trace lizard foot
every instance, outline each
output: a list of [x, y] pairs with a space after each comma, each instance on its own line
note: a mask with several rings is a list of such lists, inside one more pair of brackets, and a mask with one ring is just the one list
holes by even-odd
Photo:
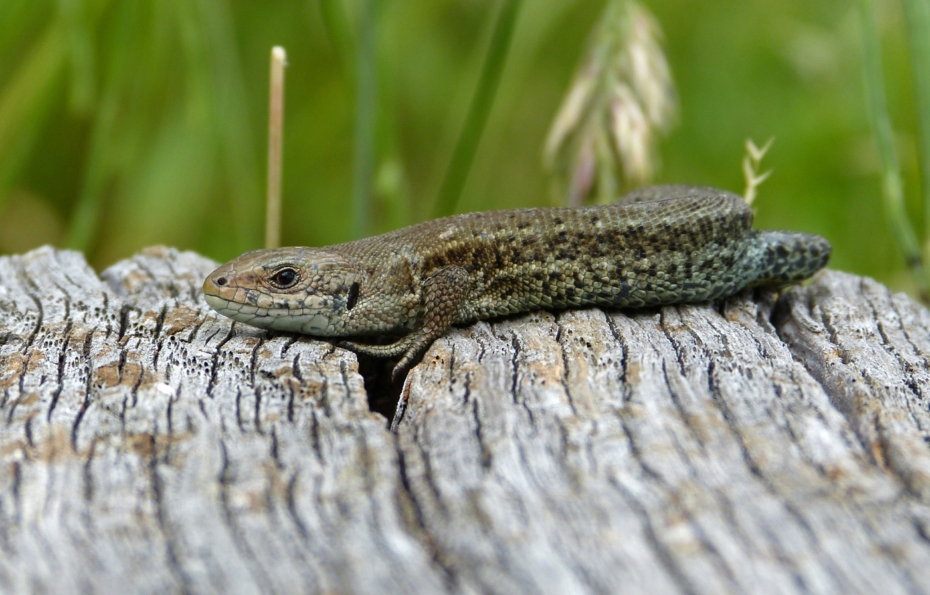
[[447, 328], [452, 324], [455, 314], [463, 302], [468, 292], [469, 276], [466, 270], [460, 267], [451, 265], [441, 268], [424, 281], [422, 309], [420, 325], [415, 331], [388, 345], [363, 345], [350, 342], [341, 342], [340, 346], [365, 354], [377, 357], [395, 357], [403, 355], [391, 373], [394, 382], [433, 341], [443, 335]]
[[374, 357], [385, 358], [397, 357], [407, 352], [406, 337], [393, 343], [382, 345], [363, 344], [350, 341], [339, 341], [336, 346], [350, 350], [354, 352]]
[[336, 345], [362, 354], [381, 358], [403, 356], [392, 371], [392, 381], [396, 382], [403, 372], [410, 367], [414, 360], [424, 352], [440, 333], [419, 332], [408, 335], [393, 343], [385, 345], [376, 345], [362, 344], [349, 341], [341, 341]]

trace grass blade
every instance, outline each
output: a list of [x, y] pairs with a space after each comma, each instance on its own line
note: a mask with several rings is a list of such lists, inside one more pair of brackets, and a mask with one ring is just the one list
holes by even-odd
[[893, 131], [886, 103], [880, 43], [873, 0], [861, 0], [861, 16], [863, 44], [863, 64], [865, 77], [867, 100], [873, 131], [881, 162], [883, 194], [885, 208], [896, 239], [905, 257], [906, 262], [919, 289], [923, 300], [927, 302], [928, 286], [918, 242], [913, 228], [907, 217], [904, 203], [903, 186], [899, 160], [894, 144]]
[[496, 22], [480, 77], [463, 128], [453, 152], [433, 213], [436, 218], [454, 213], [469, 172], [495, 98], [510, 46], [520, 6], [522, 0], [503, 0]]
[[378, 88], [377, 81], [377, 66], [378, 0], [361, 0], [359, 7], [360, 11], [358, 46], [356, 57], [356, 108], [354, 125], [355, 131], [352, 235], [355, 239], [367, 236], [371, 228], [370, 217], [372, 207], [373, 185], [376, 148], [376, 125]]
[[279, 46], [274, 46], [271, 52], [269, 123], [267, 187], [266, 207], [266, 225], [265, 248], [278, 248], [280, 244], [281, 230], [281, 191], [284, 105], [284, 71], [286, 56], [284, 48]]
[[354, 70], [355, 50], [350, 28], [341, 0], [320, 0], [320, 7], [323, 25], [327, 36], [337, 57], [341, 63], [346, 73], [350, 73]]
[[0, 94], [0, 207], [5, 200], [7, 191], [15, 178], [16, 174], [27, 160], [38, 137], [41, 128], [50, 117], [61, 88], [60, 84], [66, 63], [67, 42], [64, 27], [56, 20], [51, 24], [22, 61], [12, 78]]
[[[919, 130], [920, 156], [920, 175], [923, 189], [925, 222], [925, 242], [930, 239], [930, 3], [925, 0], [901, 0], [905, 11], [914, 80]], [[927, 258], [930, 245], [925, 247], [924, 256]]]

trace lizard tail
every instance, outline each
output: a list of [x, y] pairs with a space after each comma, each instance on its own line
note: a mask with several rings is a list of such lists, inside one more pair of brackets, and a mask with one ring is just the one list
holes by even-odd
[[753, 235], [759, 251], [758, 272], [755, 280], [748, 287], [769, 286], [776, 286], [795, 283], [808, 278], [826, 265], [831, 255], [831, 245], [826, 239], [815, 235], [791, 232], [771, 231], [754, 231]]

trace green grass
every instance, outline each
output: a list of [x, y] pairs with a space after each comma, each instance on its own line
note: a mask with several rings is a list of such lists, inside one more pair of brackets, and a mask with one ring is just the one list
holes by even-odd
[[[4, 0], [0, 14], [0, 182], [0, 252], [22, 251], [48, 241], [81, 249], [100, 268], [156, 242], [196, 250], [220, 261], [261, 245], [269, 49], [280, 44], [288, 50], [283, 192], [284, 244], [324, 245], [426, 219], [434, 213], [549, 204], [551, 187], [540, 156], [547, 133], [604, 3], [578, 0], [534, 0], [515, 9], [505, 45], [500, 44], [499, 18], [512, 0], [461, 2], [375, 2], [364, 0], [259, 3], [242, 0], [61, 0]], [[656, 181], [709, 184], [741, 192], [744, 140], [777, 137], [764, 165], [775, 170], [756, 199], [757, 225], [822, 233], [834, 243], [833, 267], [879, 278], [898, 288], [915, 289], [882, 207], [881, 161], [872, 137], [864, 88], [858, 5], [834, 2], [738, 0], [682, 5], [676, 0], [646, 2], [661, 24], [681, 103], [680, 126], [659, 146], [663, 164]], [[930, 159], [918, 129], [928, 126], [925, 71], [911, 68], [911, 55], [927, 55], [927, 47], [908, 45], [908, 27], [923, 27], [911, 16], [915, 5], [876, 0], [886, 93], [904, 190], [902, 208], [917, 231], [930, 229], [920, 185], [920, 167]], [[381, 6], [374, 19], [363, 19], [366, 4]]]

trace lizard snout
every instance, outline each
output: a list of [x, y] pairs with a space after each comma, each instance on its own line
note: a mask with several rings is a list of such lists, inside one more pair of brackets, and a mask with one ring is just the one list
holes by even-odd
[[222, 290], [230, 285], [230, 280], [229, 271], [225, 264], [213, 272], [203, 281], [202, 289], [205, 295], [215, 296], [219, 296]]

